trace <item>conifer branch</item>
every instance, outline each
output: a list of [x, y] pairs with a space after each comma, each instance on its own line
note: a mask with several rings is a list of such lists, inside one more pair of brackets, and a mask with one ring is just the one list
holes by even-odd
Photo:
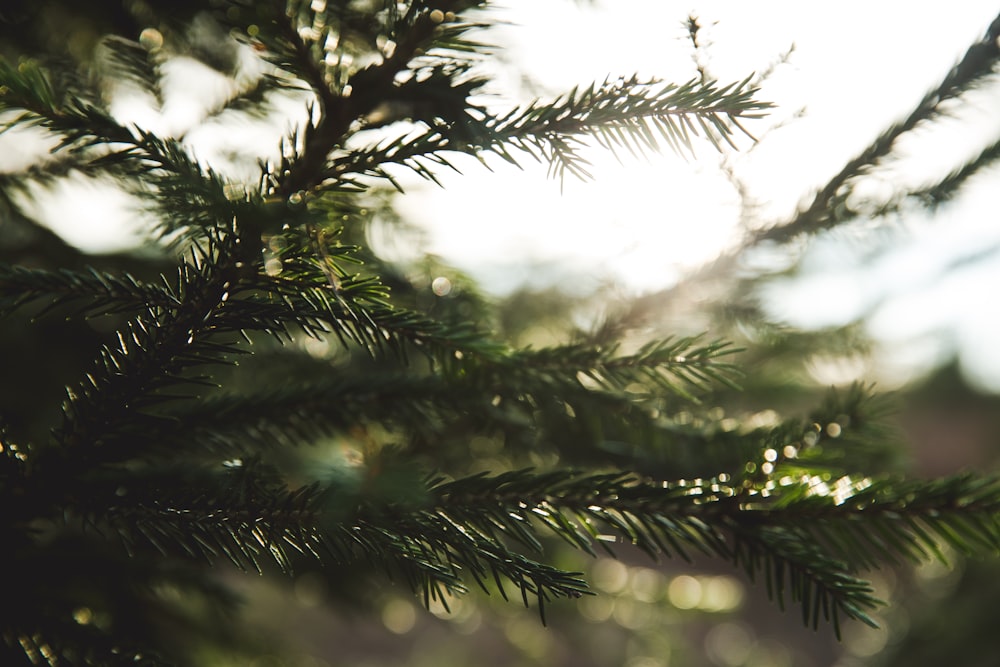
[[785, 241], [803, 233], [814, 233], [853, 219], [854, 215], [847, 209], [846, 202], [852, 190], [852, 180], [869, 172], [889, 156], [901, 136], [945, 114], [947, 102], [974, 88], [993, 73], [1000, 58], [1000, 15], [990, 25], [983, 39], [971, 45], [959, 63], [952, 68], [935, 88], [927, 92], [906, 118], [885, 130], [859, 154], [849, 162], [816, 193], [808, 207], [796, 215], [793, 220], [758, 234], [757, 241]]
[[130, 419], [143, 409], [175, 397], [159, 392], [169, 385], [203, 383], [205, 378], [184, 376], [185, 369], [208, 364], [227, 363], [231, 356], [240, 352], [235, 340], [218, 339], [219, 334], [239, 333], [239, 323], [228, 326], [223, 313], [230, 289], [238, 289], [240, 277], [238, 248], [223, 235], [211, 236], [208, 248], [194, 247], [189, 260], [179, 269], [178, 284], [174, 289], [177, 305], [170, 309], [150, 306], [148, 311], [135, 316], [118, 335], [118, 345], [103, 347], [98, 365], [77, 388], [69, 391], [69, 399], [65, 404], [63, 425], [55, 432], [65, 456], [87, 460], [93, 456], [120, 456], [124, 453], [111, 448], [103, 454], [97, 454], [116, 429], [128, 428]]
[[353, 123], [360, 121], [384, 101], [392, 98], [396, 75], [405, 70], [416, 55], [433, 44], [442, 17], [448, 12], [454, 12], [479, 3], [456, 0], [437, 0], [433, 2], [413, 2], [393, 28], [395, 46], [390, 55], [386, 55], [380, 62], [353, 73], [339, 96], [335, 95], [325, 77], [307, 53], [308, 49], [301, 42], [295, 27], [282, 24], [281, 31], [292, 46], [298, 68], [304, 68], [304, 78], [320, 101], [320, 114], [317, 122], [306, 126], [302, 153], [281, 180], [276, 194], [285, 199], [295, 193], [308, 191], [322, 183], [325, 164], [331, 152], [338, 146], [342, 145]]
[[970, 160], [955, 169], [936, 182], [904, 193], [878, 209], [877, 214], [883, 216], [899, 211], [909, 202], [913, 202], [932, 211], [955, 198], [969, 180], [995, 166], [1000, 159], [1000, 141], [996, 141], [985, 148]]
[[102, 40], [100, 47], [106, 69], [105, 77], [117, 82], [129, 82], [141, 91], [152, 95], [158, 106], [163, 104], [163, 92], [160, 85], [162, 78], [160, 67], [163, 61], [163, 54], [156, 50], [148, 50], [138, 42], [118, 36], [110, 36]]
[[476, 155], [491, 152], [514, 164], [519, 164], [512, 150], [551, 165], [551, 174], [562, 179], [567, 172], [587, 179], [586, 162], [579, 154], [586, 137], [592, 137], [602, 146], [612, 151], [624, 149], [635, 155], [657, 150], [661, 141], [679, 153], [693, 150], [692, 138], [704, 135], [720, 151], [722, 142], [732, 145], [732, 138], [736, 130], [748, 134], [739, 121], [757, 118], [771, 105], [754, 100], [756, 89], [749, 85], [749, 79], [723, 87], [694, 80], [681, 85], [631, 79], [608, 80], [582, 89], [576, 89], [550, 103], [537, 102], [497, 117], [488, 116], [480, 125], [466, 122], [436, 123], [416, 136], [405, 135], [368, 148], [349, 152], [334, 159], [323, 174], [326, 179], [336, 184], [352, 174], [393, 179], [383, 165], [400, 165], [433, 180], [433, 166], [452, 166], [441, 153], [460, 152]]
[[[81, 300], [89, 302], [76, 312], [81, 316], [134, 312], [148, 308], [163, 308], [175, 306], [179, 303], [169, 286], [158, 286], [141, 282], [128, 274], [118, 275], [100, 272], [92, 268], [78, 272], [63, 269], [56, 272], [15, 266], [0, 266], [0, 313], [8, 314], [15, 309], [35, 300], [44, 299], [50, 301], [44, 308], [51, 309], [63, 304]], [[34, 315], [40, 318], [44, 312]]]
[[173, 214], [161, 216], [160, 235], [166, 237], [186, 230], [196, 239], [208, 229], [229, 225], [238, 208], [228, 199], [226, 184], [213, 170], [201, 167], [177, 141], [158, 137], [140, 128], [125, 128], [105, 111], [85, 99], [62, 99], [63, 93], [56, 90], [44, 71], [28, 60], [16, 68], [0, 59], [0, 111], [11, 111], [18, 114], [8, 125], [38, 125], [63, 137], [53, 152], [66, 152], [77, 158], [69, 165], [92, 172], [103, 171], [129, 179], [126, 186]]
[[995, 166], [1000, 159], [1000, 141], [996, 141], [984, 149], [980, 153], [967, 163], [949, 174], [935, 185], [914, 192], [910, 196], [916, 199], [925, 206], [932, 209], [952, 199], [962, 187], [970, 179], [989, 168]]
[[878, 603], [869, 584], [856, 576], [857, 570], [902, 557], [918, 560], [940, 555], [943, 543], [963, 553], [995, 553], [1000, 551], [1000, 483], [964, 476], [929, 482], [896, 482], [891, 480], [849, 479], [831, 489], [812, 480], [760, 487], [727, 477], [656, 484], [640, 482], [626, 475], [576, 476], [556, 473], [535, 475], [522, 471], [490, 478], [472, 478], [436, 487], [438, 502], [487, 534], [499, 531], [534, 549], [538, 544], [531, 526], [534, 520], [575, 546], [589, 552], [600, 525], [651, 554], [687, 555], [686, 547], [731, 560], [752, 578], [766, 574], [769, 593], [781, 602], [786, 591], [802, 605], [805, 622], [815, 626], [822, 616], [839, 628], [839, 615], [873, 624], [866, 611]]

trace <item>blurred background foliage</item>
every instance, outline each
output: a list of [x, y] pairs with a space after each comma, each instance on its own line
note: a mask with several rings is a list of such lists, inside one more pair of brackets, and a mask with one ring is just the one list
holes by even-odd
[[[726, 566], [715, 563], [654, 562], [620, 544], [619, 559], [589, 558], [551, 542], [552, 561], [570, 570], [583, 570], [601, 596], [551, 606], [546, 628], [533, 611], [476, 593], [424, 611], [408, 590], [343, 569], [336, 578], [304, 567], [291, 590], [270, 580], [223, 575], [248, 602], [243, 612], [209, 607], [197, 611], [211, 634], [214, 614], [241, 614], [245, 634], [204, 650], [202, 664], [305, 667], [413, 665], [549, 665], [651, 667], [817, 667], [994, 665], [1000, 648], [992, 614], [1000, 602], [1000, 570], [994, 562], [967, 562], [955, 553], [952, 569], [934, 562], [916, 567], [905, 565], [872, 573], [880, 594], [891, 603], [879, 617], [881, 631], [850, 623], [840, 644], [828, 633], [804, 629], [796, 613], [783, 613]], [[773, 320], [762, 305], [762, 286], [778, 277], [797, 275], [795, 263], [778, 273], [744, 260], [760, 248], [751, 244], [694, 273], [669, 289], [637, 296], [611, 283], [584, 294], [555, 285], [496, 294], [433, 256], [397, 263], [371, 254], [367, 259], [399, 298], [446, 320], [482, 319], [509, 341], [538, 345], [587, 337], [597, 342], [623, 330], [697, 333], [705, 329], [742, 347], [743, 391], [718, 391], [705, 408], [719, 424], [729, 414], [769, 423], [771, 405], [802, 414], [821, 402], [830, 385], [817, 379], [817, 370], [869, 359], [879, 350], [859, 323], [805, 332]], [[135, 41], [153, 28], [170, 53], [191, 57], [226, 76], [237, 77], [241, 66], [236, 43], [207, 17], [205, 0], [95, 0], [84, 4], [55, 0], [7, 0], [0, 9], [0, 52], [13, 61], [27, 54], [46, 62], [83, 62], [93, 57], [109, 34]], [[970, 386], [954, 359], [894, 389], [882, 447], [845, 449], [865, 469], [937, 476], [960, 470], [995, 471], [1000, 448], [1000, 397]], [[84, 372], [97, 345], [110, 337], [120, 322], [106, 319], [25, 324], [33, 313], [23, 312], [0, 331], [0, 365], [8, 381], [0, 383], [0, 405], [13, 419], [8, 428], [29, 440], [44, 433], [54, 418], [37, 406], [57, 406], [64, 387]], [[8, 187], [0, 187], [0, 261], [45, 268], [94, 266], [154, 278], [167, 264], [155, 245], [98, 253], [76, 249], [27, 213]], [[421, 234], [395, 212], [396, 194], [377, 190], [366, 195], [369, 226], [348, 228], [346, 240], [367, 248], [388, 237], [421, 243]], [[554, 462], [513, 459], [486, 435], [448, 449], [454, 468], [467, 459], [472, 472]], [[669, 460], [674, 472], [682, 476], [715, 472], [726, 455], [726, 433], [707, 438], [716, 449], [697, 461]], [[355, 442], [293, 452], [304, 468], [329, 457], [347, 457], [371, 435], [358, 431]], [[109, 555], [105, 563], [77, 563], [94, 585], [113, 595], [116, 568], [128, 566]], [[274, 368], [264, 348], [249, 360], [265, 385], [270, 374], [289, 373], [289, 367]], [[298, 341], [304, 357], [328, 354], [318, 341]], [[159, 592], [190, 608], [202, 603], [177, 591]], [[175, 619], [146, 619], [168, 635]], [[80, 623], [102, 623], [82, 608]], [[802, 257], [802, 247], [791, 245], [781, 252]], [[700, 415], [691, 413], [692, 434], [698, 430]], [[829, 414], [821, 429], [845, 416]], [[73, 544], [52, 544], [53, 550], [73, 550]]]

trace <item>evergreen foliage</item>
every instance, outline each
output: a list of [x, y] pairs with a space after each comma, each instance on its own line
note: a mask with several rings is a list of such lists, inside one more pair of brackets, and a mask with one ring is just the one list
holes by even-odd
[[[476, 62], [490, 52], [475, 36], [486, 20], [473, 0], [349, 3], [207, 2], [201, 18], [241, 42], [213, 49], [184, 42], [182, 24], [168, 22], [167, 41], [152, 47], [114, 36], [82, 69], [30, 57], [0, 61], [0, 112], [6, 128], [37, 128], [56, 143], [50, 159], [2, 178], [4, 222], [48, 248], [38, 260], [17, 249], [0, 266], [0, 312], [22, 338], [49, 325], [70, 336], [87, 322], [102, 323], [76, 342], [54, 381], [68, 384], [62, 404], [39, 425], [13, 413], [2, 415], [0, 470], [3, 664], [188, 664], [199, 641], [233, 642], [221, 621], [238, 603], [217, 574], [225, 564], [260, 573], [318, 565], [332, 572], [361, 566], [405, 583], [429, 602], [477, 587], [539, 607], [592, 594], [583, 576], [545, 561], [550, 536], [590, 554], [628, 542], [656, 557], [708, 556], [731, 562], [781, 605], [796, 605], [807, 625], [868, 622], [879, 601], [863, 572], [886, 563], [946, 557], [941, 545], [965, 554], [1000, 550], [1000, 485], [973, 475], [926, 481], [903, 480], [868, 465], [885, 446], [884, 402], [864, 386], [835, 394], [806, 416], [786, 415], [768, 424], [724, 424], [705, 407], [710, 392], [735, 390], [741, 380], [732, 345], [710, 337], [663, 337], [640, 343], [612, 325], [550, 348], [523, 348], [491, 331], [492, 307], [469, 288], [465, 299], [426, 301], [427, 286], [372, 252], [363, 233], [382, 182], [398, 187], [402, 169], [431, 180], [459, 154], [514, 162], [542, 160], [556, 178], [589, 176], [581, 149], [589, 139], [612, 151], [640, 153], [665, 145], [681, 153], [734, 143], [767, 108], [749, 79], [728, 84], [698, 80], [677, 84], [625, 76], [579, 87], [555, 99], [499, 110], [486, 100]], [[106, 90], [113, 80], [159, 99], [163, 62], [176, 53], [194, 54], [229, 73], [238, 84], [214, 114], [267, 114], [276, 95], [301, 95], [309, 119], [288, 133], [278, 159], [261, 158], [255, 180], [239, 182], [198, 161], [180, 136], [162, 136], [115, 119]], [[69, 173], [113, 181], [140, 198], [157, 219], [158, 255], [146, 261], [82, 256], [44, 233], [22, 205], [27, 195]], [[819, 195], [811, 211], [776, 235], [830, 226], [844, 181], [885, 154], [895, 138], [984, 71], [979, 50], [969, 56], [911, 118], [883, 137]], [[468, 444], [486, 437], [504, 450], [510, 469], [484, 471]], [[968, 173], [953, 174], [925, 195], [940, 202]], [[234, 52], [264, 59], [263, 73], [244, 71]], [[995, 146], [975, 162], [996, 160]]]
[[[932, 90], [928, 91], [905, 118], [884, 130], [862, 151], [852, 159], [817, 192], [808, 206], [792, 220], [760, 234], [762, 240], [786, 240], [797, 235], [831, 228], [849, 221], [857, 216], [846, 204], [859, 178], [884, 165], [893, 156], [899, 139], [909, 133], [947, 115], [951, 103], [970, 91], [986, 84], [993, 75], [1000, 53], [1000, 15], [990, 25], [982, 38], [970, 46], [962, 58]], [[906, 192], [878, 213], [884, 215], [898, 209], [904, 200], [914, 200], [926, 206], [937, 206], [958, 192], [969, 178], [995, 164], [1000, 150], [994, 142], [975, 156], [934, 183]]]

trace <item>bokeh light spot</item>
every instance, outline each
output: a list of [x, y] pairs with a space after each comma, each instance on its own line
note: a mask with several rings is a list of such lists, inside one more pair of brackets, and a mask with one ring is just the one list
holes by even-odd
[[705, 646], [706, 654], [713, 663], [726, 667], [735, 667], [745, 664], [754, 645], [754, 638], [751, 630], [742, 624], [729, 622], [719, 624], [711, 629], [707, 634], [705, 640]]
[[610, 619], [614, 611], [615, 605], [615, 601], [613, 597], [599, 595], [597, 596], [589, 596], [581, 600], [579, 607], [581, 614], [588, 620], [595, 623], [603, 623]]
[[266, 260], [264, 267], [266, 274], [269, 276], [274, 277], [282, 273], [283, 267], [281, 260], [276, 258], [270, 258]]
[[595, 587], [609, 593], [617, 593], [622, 591], [628, 583], [629, 577], [628, 567], [619, 561], [609, 558], [601, 558], [594, 566], [592, 574], [592, 579]]
[[687, 575], [681, 575], [674, 578], [669, 585], [667, 593], [670, 601], [672, 605], [679, 609], [693, 609], [699, 605], [702, 597], [702, 587], [700, 582], [694, 577]]
[[663, 596], [665, 587], [665, 577], [659, 572], [649, 568], [636, 568], [632, 574], [629, 586], [632, 593], [636, 599], [645, 602], [654, 602], [658, 600]]
[[452, 290], [452, 283], [447, 277], [439, 276], [432, 281], [431, 287], [433, 292], [436, 296], [443, 297], [448, 295]]
[[397, 598], [389, 601], [382, 609], [381, 618], [384, 626], [392, 633], [401, 635], [407, 633], [413, 629], [417, 619], [417, 614], [413, 604], [408, 601]]
[[701, 584], [703, 589], [700, 606], [707, 611], [718, 612], [733, 611], [742, 604], [744, 597], [744, 588], [741, 582], [733, 577], [723, 575], [704, 579]]
[[152, 51], [160, 48], [163, 46], [164, 40], [163, 35], [156, 29], [151, 27], [147, 27], [139, 34], [139, 43], [146, 49]]

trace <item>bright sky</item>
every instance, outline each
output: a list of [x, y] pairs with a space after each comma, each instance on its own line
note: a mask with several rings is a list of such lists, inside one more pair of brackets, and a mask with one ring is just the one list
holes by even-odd
[[[559, 91], [608, 76], [636, 72], [681, 82], [696, 74], [684, 22], [690, 12], [699, 17], [708, 46], [704, 67], [725, 83], [768, 68], [794, 44], [793, 54], [766, 82], [761, 97], [778, 105], [770, 120], [750, 128], [764, 140], [750, 151], [729, 158], [759, 206], [757, 223], [787, 220], [802, 201], [891, 122], [904, 116], [984, 32], [998, 11], [993, 2], [923, 3], [847, 1], [831, 5], [797, 2], [696, 2], [688, 6], [650, 0], [603, 0], [590, 5], [559, 0], [505, 0], [513, 25], [501, 33], [512, 59], [547, 90]], [[568, 181], [562, 194], [541, 168], [519, 172], [498, 163], [498, 174], [446, 177], [444, 194], [428, 187], [403, 199], [405, 212], [434, 231], [431, 249], [502, 291], [521, 284], [557, 282], [585, 287], [608, 275], [640, 292], [670, 285], [687, 270], [712, 259], [741, 237], [738, 196], [718, 167], [720, 158], [706, 143], [697, 160], [687, 162], [669, 153], [648, 162], [593, 153], [595, 182]], [[971, 183], [966, 194], [932, 221], [918, 215], [886, 221], [880, 234], [816, 245], [805, 258], [805, 278], [775, 284], [768, 292], [773, 315], [804, 328], [842, 325], [867, 314], [869, 332], [884, 343], [880, 368], [851, 367], [852, 375], [880, 374], [887, 383], [902, 382], [957, 351], [968, 378], [986, 389], [1000, 391], [1000, 347], [992, 342], [1000, 325], [1000, 311], [991, 286], [1000, 285], [1000, 253], [956, 268], [968, 256], [1000, 244], [1000, 228], [995, 215], [995, 190], [989, 180]], [[1000, 132], [995, 113], [1000, 101], [995, 89], [959, 113], [959, 123], [907, 143], [910, 155], [893, 177], [910, 182], [947, 170]], [[872, 195], [892, 194], [893, 180], [873, 179], [864, 185]], [[820, 381], [844, 381], [855, 377], [826, 373]], [[877, 251], [880, 244], [893, 246], [893, 252]]]
[[[779, 105], [769, 120], [749, 128], [764, 139], [754, 149], [729, 158], [755, 198], [763, 221], [787, 220], [795, 206], [894, 119], [901, 118], [983, 32], [998, 11], [995, 3], [983, 0], [943, 3], [844, 0], [832, 5], [787, 0], [676, 2], [657, 0], [501, 0], [499, 17], [511, 22], [490, 36], [507, 54], [495, 72], [507, 94], [523, 99], [549, 96], [605, 77], [639, 73], [681, 83], [697, 75], [684, 23], [691, 12], [700, 18], [708, 72], [725, 84], [767, 69], [794, 45], [794, 53], [770, 76], [760, 97]], [[561, 284], [586, 289], [609, 277], [639, 292], [671, 285], [686, 271], [710, 260], [740, 238], [739, 201], [734, 188], [718, 168], [720, 157], [705, 143], [695, 161], [686, 161], [668, 152], [645, 161], [593, 152], [595, 181], [584, 184], [569, 177], [563, 187], [545, 177], [545, 167], [528, 164], [522, 173], [494, 159], [495, 174], [470, 161], [464, 175], [441, 174], [445, 189], [416, 185], [401, 201], [402, 212], [429, 231], [429, 250], [485, 281], [487, 288], [502, 292], [522, 284]], [[884, 255], [836, 244], [819, 244], [807, 257], [805, 279], [772, 289], [773, 314], [801, 327], [841, 324], [868, 312], [871, 332], [891, 343], [902, 367], [959, 349], [972, 376], [984, 385], [1000, 391], [1000, 354], [989, 352], [1000, 314], [988, 286], [1000, 284], [1000, 261], [978, 262], [942, 278], [941, 270], [970, 252], [969, 239], [982, 246], [1000, 243], [993, 193], [988, 186], [973, 190], [933, 226], [913, 218], [896, 222], [898, 252]], [[42, 213], [72, 242], [92, 250], [134, 242], [118, 225], [109, 225], [107, 191], [76, 188], [72, 197], [47, 197]], [[210, 71], [178, 65], [166, 87], [173, 92], [166, 114], [156, 116], [138, 105], [118, 110], [129, 120], [159, 131], [184, 127], [210, 90], [223, 90]], [[189, 135], [200, 159], [225, 165], [228, 151], [266, 134], [266, 147], [274, 147], [287, 124], [276, 126], [208, 127]], [[969, 136], [956, 132], [915, 142], [907, 174], [922, 165], [948, 163], [969, 149]], [[985, 132], [1000, 133], [994, 117], [1000, 98], [983, 97], [977, 123], [992, 123]], [[517, 68], [525, 70], [539, 89], [525, 89]], [[873, 180], [873, 192], [890, 186]], [[789, 121], [768, 133], [767, 127]]]
[[[760, 96], [779, 104], [771, 120], [752, 128], [755, 132], [804, 108], [807, 115], [772, 133], [750, 153], [732, 157], [733, 164], [764, 207], [760, 214], [767, 220], [786, 219], [803, 196], [826, 179], [888, 123], [904, 114], [984, 30], [997, 10], [984, 1], [912, 10], [912, 4], [897, 2], [841, 2], [835, 11], [800, 2], [701, 2], [690, 7], [653, 0], [605, 0], [592, 6], [561, 0], [506, 0], [504, 17], [521, 24], [500, 31], [512, 59], [550, 92], [608, 77], [637, 72], [680, 82], [696, 75], [684, 22], [691, 10], [700, 17], [709, 46], [708, 72], [726, 83], [766, 69], [794, 44], [789, 64], [778, 67]], [[595, 182], [568, 181], [561, 195], [558, 184], [545, 180], [543, 166], [522, 173], [496, 162], [499, 173], [488, 177], [473, 166], [467, 176], [447, 177], [444, 195], [429, 187], [402, 200], [407, 213], [435, 230], [433, 250], [509, 287], [527, 251], [534, 260], [578, 266], [582, 275], [610, 274], [638, 289], [652, 289], [672, 283], [682, 271], [712, 258], [738, 234], [738, 197], [718, 166], [719, 156], [705, 143], [697, 161], [686, 162], [671, 153], [645, 163], [624, 156], [624, 166], [599, 149], [590, 156], [595, 163]], [[496, 277], [513, 272], [509, 281]]]

